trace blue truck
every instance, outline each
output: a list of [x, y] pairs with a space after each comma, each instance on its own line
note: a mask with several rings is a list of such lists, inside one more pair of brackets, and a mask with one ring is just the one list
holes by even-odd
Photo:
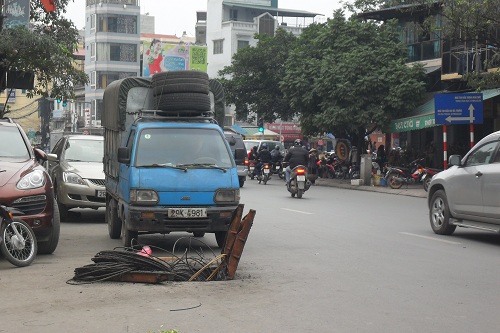
[[132, 246], [137, 243], [139, 235], [155, 233], [188, 232], [197, 237], [202, 237], [207, 233], [214, 233], [218, 246], [222, 248], [231, 221], [240, 199], [240, 193], [237, 169], [233, 154], [221, 128], [215, 120], [206, 73], [194, 71], [178, 71], [155, 74], [152, 78], [126, 78], [112, 82], [104, 92], [104, 111], [102, 119], [105, 140], [104, 165], [106, 192], [106, 219], [110, 238], [115, 239], [122, 238], [124, 246]]

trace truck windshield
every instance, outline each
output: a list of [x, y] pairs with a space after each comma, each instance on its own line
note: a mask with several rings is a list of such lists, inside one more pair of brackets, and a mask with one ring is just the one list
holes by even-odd
[[233, 164], [230, 153], [225, 143], [224, 139], [219, 132], [213, 129], [198, 129], [194, 130], [189, 128], [148, 128], [141, 131], [138, 141], [136, 153], [135, 166], [146, 166], [156, 164], [170, 166], [199, 165], [206, 168], [208, 164], [224, 168], [232, 168]]

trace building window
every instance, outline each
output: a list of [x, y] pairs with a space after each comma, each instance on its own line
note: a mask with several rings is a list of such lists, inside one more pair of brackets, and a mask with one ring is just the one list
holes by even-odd
[[96, 71], [92, 71], [91, 73], [90, 82], [90, 88], [92, 89], [96, 89]]
[[95, 30], [96, 28], [96, 16], [98, 15], [94, 14], [91, 14], [90, 17], [90, 26], [91, 30]]
[[237, 48], [238, 50], [242, 48], [250, 46], [249, 45], [249, 41], [242, 40], [238, 40]]
[[262, 16], [259, 20], [259, 34], [266, 34], [270, 36], [274, 36], [275, 28], [275, 20], [272, 16], [268, 15], [264, 15], [266, 16]]
[[110, 61], [133, 62], [137, 62], [137, 45], [133, 44], [113, 43], [97, 43], [97, 61]]
[[99, 15], [98, 20], [98, 32], [109, 32], [129, 34], [137, 34], [137, 16], [129, 15], [109, 14], [104, 15]]
[[224, 40], [220, 39], [222, 40], [213, 40], [214, 46], [213, 54], [223, 54], [223, 42]]
[[234, 9], [231, 9], [230, 12], [230, 20], [233, 21], [237, 21], [238, 19], [238, 11]]
[[91, 61], [95, 61], [96, 59], [96, 43], [91, 43], [90, 46], [90, 53]]
[[96, 76], [97, 76], [96, 88], [99, 89], [105, 89], [108, 85], [114, 81], [125, 78], [129, 77], [133, 77], [137, 76], [137, 72], [98, 72]]

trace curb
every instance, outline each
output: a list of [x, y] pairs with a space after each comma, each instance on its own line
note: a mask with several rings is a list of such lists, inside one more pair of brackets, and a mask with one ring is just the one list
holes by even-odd
[[372, 186], [362, 185], [351, 185], [350, 180], [327, 179], [319, 178], [315, 181], [315, 186], [321, 186], [334, 187], [352, 190], [366, 191], [373, 192], [385, 193], [389, 194], [410, 196], [414, 197], [427, 198], [427, 192], [423, 189], [421, 185], [414, 185], [404, 186], [400, 189], [393, 189], [389, 187]]

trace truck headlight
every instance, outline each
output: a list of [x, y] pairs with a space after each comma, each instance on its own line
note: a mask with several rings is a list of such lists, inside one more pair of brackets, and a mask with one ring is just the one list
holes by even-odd
[[39, 188], [45, 185], [45, 177], [43, 171], [39, 170], [35, 170], [22, 177], [21, 180], [17, 183], [16, 187], [17, 189], [24, 190]]
[[216, 202], [221, 203], [226, 202], [230, 203], [239, 202], [240, 198], [240, 190], [238, 189], [220, 189], [215, 193], [214, 202]]
[[82, 185], [87, 185], [79, 175], [75, 173], [71, 172], [63, 172], [63, 181], [67, 183]]
[[130, 190], [130, 200], [132, 204], [153, 205], [157, 204], [159, 200], [157, 192], [153, 190], [143, 189], [134, 189]]

